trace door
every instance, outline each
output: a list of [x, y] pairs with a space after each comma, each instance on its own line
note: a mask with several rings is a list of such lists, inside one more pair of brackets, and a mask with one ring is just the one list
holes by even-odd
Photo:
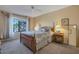
[[77, 30], [77, 26], [75, 25], [70, 25], [69, 28], [69, 45], [76, 46], [76, 41], [77, 35], [76, 37], [77, 32], [76, 34]]

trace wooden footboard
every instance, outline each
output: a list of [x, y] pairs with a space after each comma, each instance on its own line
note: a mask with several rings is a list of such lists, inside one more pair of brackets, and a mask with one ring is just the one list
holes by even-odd
[[24, 34], [21, 34], [20, 37], [20, 41], [26, 46], [34, 53], [36, 53], [36, 41], [34, 37]]

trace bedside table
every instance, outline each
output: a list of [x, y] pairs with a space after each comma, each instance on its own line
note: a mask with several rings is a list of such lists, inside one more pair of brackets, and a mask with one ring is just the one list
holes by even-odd
[[59, 43], [63, 43], [64, 39], [64, 33], [54, 33], [52, 37], [54, 39], [51, 41]]

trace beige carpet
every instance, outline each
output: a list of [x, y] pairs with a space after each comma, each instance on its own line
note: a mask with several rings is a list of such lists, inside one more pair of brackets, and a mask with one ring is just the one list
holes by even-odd
[[36, 53], [43, 54], [78, 54], [79, 52], [79, 48], [77, 48], [70, 46], [60, 44], [54, 43], [52, 43], [50, 44], [42, 49], [43, 50], [41, 50]]
[[[79, 48], [71, 47], [72, 46], [63, 45], [55, 43], [52, 43], [42, 49], [35, 54], [75, 54], [79, 53]], [[3, 44], [2, 47], [1, 53], [4, 54], [32, 54], [32, 52], [26, 47], [22, 44], [21, 44], [19, 40], [11, 40], [13, 41], [9, 41]]]
[[9, 41], [3, 44], [2, 46], [1, 53], [4, 54], [32, 54], [32, 52], [22, 44], [21, 44], [19, 40], [11, 40], [13, 41]]

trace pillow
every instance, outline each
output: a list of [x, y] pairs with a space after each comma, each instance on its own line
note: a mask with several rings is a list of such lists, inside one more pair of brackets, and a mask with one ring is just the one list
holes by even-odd
[[49, 28], [45, 26], [46, 27], [41, 27], [40, 30], [46, 32], [50, 31], [49, 30]]

